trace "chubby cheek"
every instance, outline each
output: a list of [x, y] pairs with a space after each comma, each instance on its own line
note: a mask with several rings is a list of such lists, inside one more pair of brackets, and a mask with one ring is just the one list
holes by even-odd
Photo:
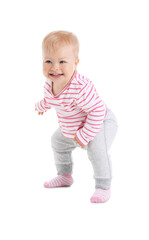
[[49, 74], [48, 75], [49, 71], [48, 67], [43, 65], [43, 73], [45, 77], [46, 75], [46, 78]]
[[74, 69], [72, 69], [74, 68], [70, 65], [66, 67], [62, 67], [64, 68], [62, 69], [64, 74], [65, 75], [69, 76], [72, 75]]

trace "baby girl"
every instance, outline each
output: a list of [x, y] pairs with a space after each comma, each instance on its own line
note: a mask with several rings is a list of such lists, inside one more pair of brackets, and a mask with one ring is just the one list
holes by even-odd
[[39, 102], [35, 104], [35, 110], [41, 115], [49, 109], [55, 108], [59, 123], [59, 127], [52, 136], [51, 141], [57, 172], [57, 176], [49, 181], [44, 183], [44, 187], [48, 188], [69, 186], [73, 184], [72, 171], [73, 162], [72, 161], [72, 152], [76, 147], [80, 147], [86, 150], [88, 157], [92, 164], [94, 173], [95, 185], [95, 191], [90, 199], [92, 202], [97, 203], [106, 202], [110, 197], [111, 177], [111, 163], [109, 155], [109, 151], [118, 129], [116, 117], [106, 105], [99, 95], [92, 81], [84, 76], [78, 73], [77, 68], [79, 61], [79, 43], [77, 38], [73, 33], [64, 31], [56, 31], [48, 34], [43, 40], [42, 46], [43, 56], [43, 73], [46, 78], [44, 89], [44, 98]]

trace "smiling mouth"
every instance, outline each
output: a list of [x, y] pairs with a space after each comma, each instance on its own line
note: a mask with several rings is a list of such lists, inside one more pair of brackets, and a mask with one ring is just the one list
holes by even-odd
[[50, 76], [56, 78], [58, 78], [62, 76], [64, 74], [53, 74], [49, 73]]

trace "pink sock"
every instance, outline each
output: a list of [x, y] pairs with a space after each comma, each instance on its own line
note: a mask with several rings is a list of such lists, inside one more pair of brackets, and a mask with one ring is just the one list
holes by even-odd
[[109, 201], [110, 195], [110, 189], [106, 190], [98, 188], [97, 188], [90, 200], [92, 201], [90, 202], [97, 203], [102, 203], [107, 201], [108, 199]]
[[59, 175], [53, 179], [48, 182], [46, 182], [44, 183], [44, 187], [48, 188], [63, 187], [69, 186], [73, 184], [73, 179], [71, 175], [72, 174], [67, 174], [69, 175]]

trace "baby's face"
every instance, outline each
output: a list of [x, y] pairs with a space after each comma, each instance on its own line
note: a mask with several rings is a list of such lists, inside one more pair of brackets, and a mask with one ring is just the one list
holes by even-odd
[[69, 45], [65, 45], [67, 46], [61, 46], [55, 51], [51, 51], [47, 53], [48, 52], [43, 52], [43, 73], [47, 79], [48, 77], [52, 82], [56, 84], [60, 84], [62, 86], [66, 85], [70, 80], [74, 72], [75, 71], [79, 60], [75, 57], [74, 53], [73, 46]]

